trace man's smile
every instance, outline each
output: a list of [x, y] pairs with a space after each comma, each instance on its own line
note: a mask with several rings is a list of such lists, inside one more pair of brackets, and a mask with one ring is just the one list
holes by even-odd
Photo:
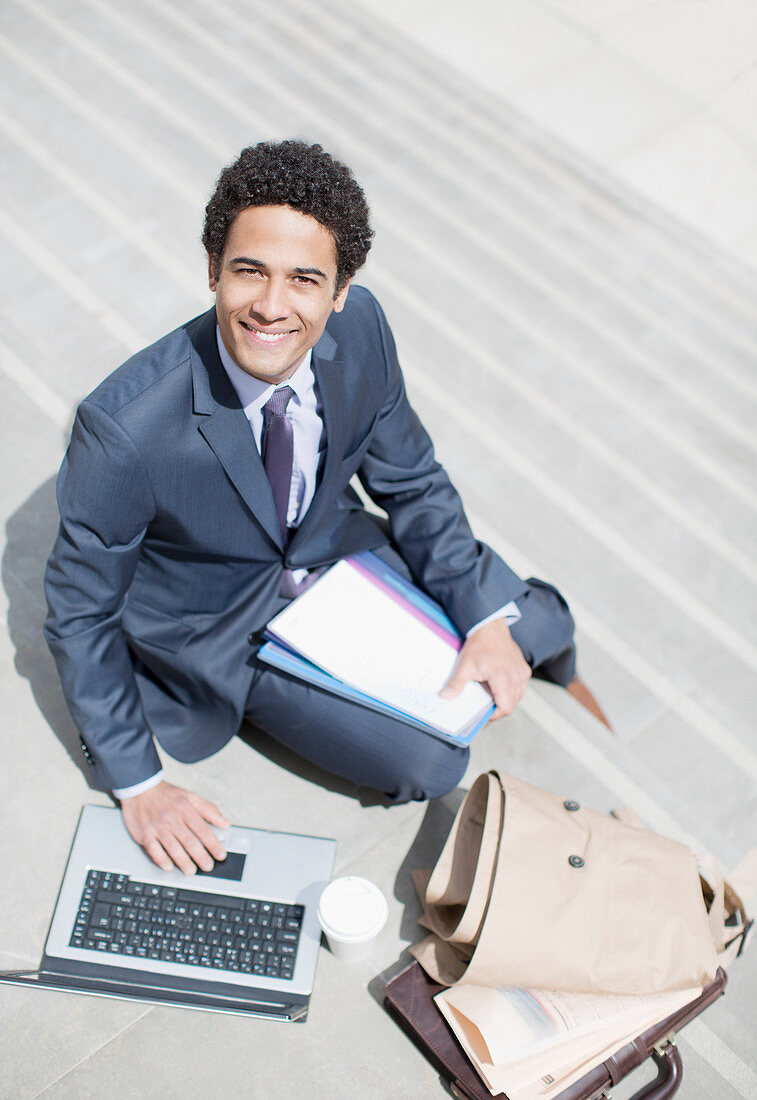
[[260, 342], [269, 346], [279, 344], [296, 333], [296, 329], [277, 331], [272, 331], [264, 330], [248, 322], [240, 321], [241, 325], [254, 342]]

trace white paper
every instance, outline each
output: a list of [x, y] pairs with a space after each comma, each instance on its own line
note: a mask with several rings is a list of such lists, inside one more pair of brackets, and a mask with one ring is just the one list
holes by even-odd
[[457, 650], [345, 560], [334, 566], [268, 625], [277, 637], [311, 661], [344, 682], [448, 733], [457, 733], [492, 705], [490, 695], [477, 683], [468, 683], [457, 698], [448, 701], [437, 696], [453, 670], [457, 657]]

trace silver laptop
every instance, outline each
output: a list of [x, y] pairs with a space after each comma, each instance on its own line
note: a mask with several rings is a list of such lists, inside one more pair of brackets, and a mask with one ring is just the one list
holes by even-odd
[[316, 911], [319, 894], [331, 878], [336, 848], [335, 840], [234, 826], [223, 835], [228, 857], [209, 872], [187, 877], [177, 870], [161, 871], [129, 836], [118, 809], [89, 805], [82, 810], [38, 972], [3, 972], [0, 980], [29, 983], [78, 992], [291, 1020], [304, 1020], [313, 986], [321, 936]]

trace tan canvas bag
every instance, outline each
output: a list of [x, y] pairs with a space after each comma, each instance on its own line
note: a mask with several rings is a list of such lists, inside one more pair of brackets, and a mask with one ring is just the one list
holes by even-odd
[[[430, 976], [448, 986], [465, 976], [466, 983], [542, 988], [581, 992], [647, 993], [701, 986], [714, 978], [717, 966], [729, 961], [741, 947], [747, 925], [742, 903], [712, 865], [708, 870], [709, 914], [705, 905], [697, 862], [687, 847], [612, 816], [603, 815], [514, 778], [490, 772], [478, 777], [461, 806], [433, 873], [419, 872], [416, 878], [424, 908], [424, 922], [434, 933], [411, 950]], [[724, 923], [730, 916], [737, 920], [732, 928]]]

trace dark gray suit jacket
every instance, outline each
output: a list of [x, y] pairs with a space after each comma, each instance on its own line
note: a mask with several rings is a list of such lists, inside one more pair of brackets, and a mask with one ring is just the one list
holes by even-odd
[[153, 734], [173, 757], [192, 762], [216, 751], [239, 729], [252, 679], [248, 635], [259, 631], [277, 608], [281, 569], [327, 565], [349, 554], [386, 545], [387, 536], [347, 485], [356, 471], [371, 497], [390, 514], [393, 541], [417, 582], [438, 600], [462, 632], [526, 590], [526, 586], [490, 549], [474, 541], [455, 490], [434, 458], [431, 442], [407, 400], [391, 333], [378, 304], [364, 288], [352, 287], [343, 313], [333, 314], [313, 352], [313, 369], [328, 443], [314, 500], [287, 548], [282, 546], [272, 494], [248, 422], [218, 357], [212, 309], [128, 360], [81, 404], [57, 486], [62, 525], [45, 574], [49, 613], [45, 629], [71, 710], [98, 783], [106, 788], [132, 786], [159, 769]]

